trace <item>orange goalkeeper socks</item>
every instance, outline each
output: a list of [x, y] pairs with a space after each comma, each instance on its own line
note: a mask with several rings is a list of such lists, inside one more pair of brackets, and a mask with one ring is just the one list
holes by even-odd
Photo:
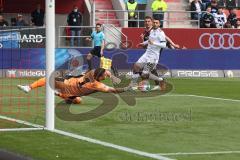
[[46, 82], [46, 78], [42, 78], [36, 81], [31, 84], [30, 83], [30, 88], [33, 89], [40, 87], [45, 86]]

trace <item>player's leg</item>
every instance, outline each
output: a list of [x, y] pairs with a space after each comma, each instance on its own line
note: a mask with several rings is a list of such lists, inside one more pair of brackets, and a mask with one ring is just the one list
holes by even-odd
[[[159, 87], [160, 83], [159, 81], [154, 81], [155, 85], [151, 90], [154, 90], [152, 91], [156, 90], [160, 90], [160, 85]], [[150, 72], [154, 75], [159, 77], [159, 75], [156, 68], [154, 69]]]
[[72, 29], [71, 32], [70, 44], [72, 48], [74, 46], [74, 42], [75, 36], [74, 38], [75, 34], [75, 30]]
[[[159, 90], [165, 90], [166, 88], [166, 84], [163, 78], [163, 81], [153, 81], [155, 82], [155, 86], [151, 89], [152, 91]], [[156, 69], [154, 69], [151, 73], [156, 76], [159, 77], [158, 73]]]
[[29, 85], [17, 85], [18, 88], [26, 93], [30, 92], [31, 90], [37, 88], [45, 86], [46, 82], [46, 78], [41, 78], [31, 84]]
[[133, 81], [134, 79], [138, 79], [140, 77], [141, 73], [143, 67], [141, 63], [135, 63], [133, 67], [133, 73], [132, 77]]
[[149, 64], [145, 65], [143, 70], [141, 76], [143, 79], [148, 79], [156, 81], [159, 85], [159, 88], [157, 89], [164, 90], [166, 89], [166, 86], [163, 78], [155, 75], [152, 73], [153, 69], [157, 66], [156, 65], [155, 63], [147, 63]]
[[92, 64], [91, 60], [93, 56], [96, 56], [100, 58], [101, 56], [101, 46], [95, 46], [90, 52], [87, 56], [87, 61], [89, 68], [89, 70], [92, 70]]
[[132, 89], [135, 90], [136, 90], [138, 85], [137, 86], [137, 81], [141, 74], [143, 69], [144, 64], [145, 60], [146, 62], [147, 56], [146, 54], [143, 54], [134, 65], [132, 71], [132, 73], [126, 75], [127, 78], [131, 79], [131, 84], [129, 85], [133, 86]]

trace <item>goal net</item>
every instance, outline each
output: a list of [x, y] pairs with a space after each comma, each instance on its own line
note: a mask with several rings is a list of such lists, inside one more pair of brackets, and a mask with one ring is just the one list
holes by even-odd
[[1, 66], [0, 71], [0, 130], [18, 130], [18, 129], [22, 130], [34, 128], [40, 128], [44, 125], [45, 121], [45, 87], [40, 87], [35, 89], [28, 92], [18, 88], [19, 85], [23, 86], [27, 86], [29, 85], [39, 78], [45, 76], [45, 28], [2, 28], [0, 31], [0, 62]]

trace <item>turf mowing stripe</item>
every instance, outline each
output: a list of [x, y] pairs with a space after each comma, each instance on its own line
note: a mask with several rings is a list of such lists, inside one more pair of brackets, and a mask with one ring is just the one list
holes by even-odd
[[30, 131], [39, 130], [43, 130], [43, 128], [12, 128], [10, 129], [0, 129], [0, 132], [5, 132], [18, 131]]
[[234, 99], [228, 99], [224, 98], [212, 97], [204, 96], [192, 95], [178, 94], [169, 94], [167, 95], [161, 95], [163, 96], [167, 96], [172, 97], [170, 96], [179, 97], [190, 97], [203, 98], [216, 100], [229, 101], [236, 102], [240, 102], [240, 100]]
[[130, 153], [131, 153], [142, 156], [159, 160], [174, 160], [167, 157], [165, 157], [159, 154], [154, 154], [138, 150], [122, 146], [117, 145], [110, 143], [98, 140], [83, 136], [67, 132], [59, 130], [54, 130], [53, 132], [66, 136], [81, 140], [96, 144], [102, 145], [103, 146], [112, 148], [123, 151]]
[[219, 151], [215, 152], [193, 152], [187, 153], [183, 152], [171, 153], [161, 153], [155, 155], [158, 155], [168, 156], [183, 155], [209, 155], [224, 154], [240, 154], [240, 151]]

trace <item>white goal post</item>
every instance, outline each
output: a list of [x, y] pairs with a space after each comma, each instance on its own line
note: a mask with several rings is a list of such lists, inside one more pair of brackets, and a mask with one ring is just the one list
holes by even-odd
[[45, 1], [46, 17], [46, 83], [47, 81], [46, 86], [46, 129], [52, 131], [55, 129], [55, 103], [54, 90], [50, 87], [50, 83], [55, 84], [52, 82], [50, 82], [50, 77], [53, 72], [54, 72], [55, 68], [55, 0], [47, 0]]

